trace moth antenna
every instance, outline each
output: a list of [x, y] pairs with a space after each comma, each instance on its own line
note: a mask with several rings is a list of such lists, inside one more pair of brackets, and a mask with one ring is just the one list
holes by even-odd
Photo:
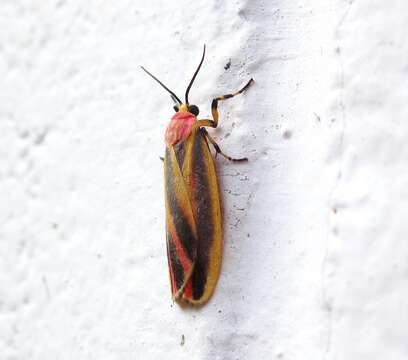
[[185, 94], [185, 98], [186, 104], [189, 104], [188, 99], [188, 95], [191, 87], [199, 71], [204, 60], [206, 47], [204, 43], [203, 52], [203, 54], [200, 62], [197, 69], [196, 70], [188, 86]]
[[141, 67], [142, 69], [155, 80], [166, 90], [170, 93], [173, 100], [177, 100], [181, 106], [182, 102], [177, 96], [174, 92], [173, 92], [167, 87], [158, 79], [148, 71], [142, 66]]

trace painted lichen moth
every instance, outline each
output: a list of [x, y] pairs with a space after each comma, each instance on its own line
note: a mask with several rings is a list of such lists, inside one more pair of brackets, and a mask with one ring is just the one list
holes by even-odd
[[211, 107], [212, 119], [198, 119], [199, 109], [196, 105], [191, 105], [188, 98], [189, 92], [204, 60], [205, 54], [205, 44], [202, 58], [186, 90], [184, 104], [177, 95], [143, 67], [141, 68], [170, 93], [175, 104], [174, 109], [177, 113], [172, 116], [165, 133], [166, 148], [164, 162], [165, 187], [166, 229], [167, 252], [172, 296], [174, 300], [181, 304], [202, 305], [209, 299], [213, 292], [219, 276], [222, 254], [222, 232], [220, 198], [214, 162], [209, 147], [210, 142], [213, 146], [216, 152], [231, 161], [246, 161], [246, 158], [234, 159], [223, 153], [218, 145], [204, 127], [211, 127], [216, 128], [218, 124], [218, 102], [235, 96], [245, 91], [255, 80], [250, 79], [248, 83], [237, 92], [221, 96], [213, 99]]

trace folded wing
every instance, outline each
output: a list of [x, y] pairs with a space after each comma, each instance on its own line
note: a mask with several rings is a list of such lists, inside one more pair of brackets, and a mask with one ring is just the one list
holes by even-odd
[[220, 202], [216, 174], [213, 160], [204, 133], [198, 128], [182, 143], [167, 148], [165, 164], [166, 178], [166, 205], [167, 245], [173, 296], [176, 300], [198, 305], [206, 302], [214, 291], [220, 271], [222, 251], [222, 235]]

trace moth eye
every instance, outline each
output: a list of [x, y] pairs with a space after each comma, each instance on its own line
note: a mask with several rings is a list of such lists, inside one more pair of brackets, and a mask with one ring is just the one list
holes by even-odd
[[191, 105], [188, 107], [188, 111], [194, 115], [197, 116], [199, 113], [199, 108], [195, 105]]
[[173, 108], [175, 111], [176, 112], [180, 111], [179, 110], [178, 106], [176, 105], [174, 105]]

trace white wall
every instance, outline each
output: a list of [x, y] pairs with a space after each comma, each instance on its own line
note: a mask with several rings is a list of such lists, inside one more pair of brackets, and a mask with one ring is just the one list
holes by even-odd
[[[408, 6], [405, 0], [381, 1], [377, 0], [213, 1], [32, 1], [4, 1], [0, 2], [0, 325], [0, 358], [9, 360], [136, 359], [348, 359], [406, 359], [408, 355], [407, 215], [408, 55], [407, 29]], [[217, 158], [223, 199], [225, 238], [223, 270], [216, 291], [207, 307], [183, 310], [171, 302], [165, 253], [162, 162], [164, 128], [173, 111], [170, 99], [138, 66], [143, 64], [178, 94], [182, 94], [199, 60], [203, 43], [207, 43], [207, 58], [190, 96], [208, 117], [212, 97], [235, 90], [253, 76], [257, 84], [245, 94], [220, 105], [220, 128], [212, 132], [227, 154], [250, 157], [249, 164], [232, 164]]]

